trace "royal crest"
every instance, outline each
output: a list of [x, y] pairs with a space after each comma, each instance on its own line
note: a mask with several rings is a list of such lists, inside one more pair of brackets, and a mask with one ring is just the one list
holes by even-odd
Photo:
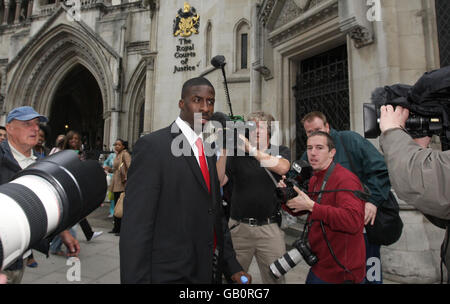
[[188, 37], [194, 34], [198, 34], [198, 31], [200, 23], [200, 17], [197, 13], [195, 8], [190, 6], [186, 1], [184, 7], [179, 9], [176, 17], [174, 21], [174, 26], [173, 30], [174, 36]]

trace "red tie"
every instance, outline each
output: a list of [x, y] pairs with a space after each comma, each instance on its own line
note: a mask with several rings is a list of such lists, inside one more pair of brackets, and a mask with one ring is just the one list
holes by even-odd
[[[199, 137], [195, 143], [198, 149], [199, 158], [200, 166], [202, 173], [208, 189], [209, 193], [211, 192], [210, 185], [210, 177], [203, 148], [203, 144], [201, 138], [200, 139]], [[215, 230], [214, 231], [214, 241], [213, 252], [214, 252], [216, 248], [217, 240]]]
[[197, 145], [199, 157], [200, 167], [205, 181], [209, 192], [211, 191], [210, 188], [210, 178], [208, 169], [207, 165], [206, 160], [203, 149], [203, 144], [201, 138], [198, 138], [195, 144]]

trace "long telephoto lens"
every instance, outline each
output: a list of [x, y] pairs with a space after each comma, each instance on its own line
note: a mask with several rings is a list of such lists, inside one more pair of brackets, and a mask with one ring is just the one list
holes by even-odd
[[0, 269], [4, 269], [31, 247], [46, 237], [51, 237], [73, 225], [88, 215], [100, 205], [104, 198], [107, 189], [105, 173], [99, 163], [93, 160], [81, 161], [75, 151], [67, 150], [50, 156], [31, 165], [18, 173], [12, 181], [0, 186]]
[[294, 248], [286, 253], [270, 265], [270, 271], [271, 275], [277, 279], [279, 279], [294, 267], [300, 262], [302, 257], [299, 251], [295, 248]]

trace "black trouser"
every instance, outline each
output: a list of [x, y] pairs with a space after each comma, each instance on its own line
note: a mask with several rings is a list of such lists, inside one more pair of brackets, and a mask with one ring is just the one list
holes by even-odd
[[[114, 223], [113, 232], [116, 233], [120, 233], [121, 223], [121, 218], [118, 218], [114, 216]], [[114, 200], [116, 205], [119, 199], [120, 195], [123, 192], [114, 192]]]
[[79, 222], [81, 228], [87, 240], [89, 241], [91, 240], [94, 233], [91, 226], [90, 225], [86, 218], [85, 218]]

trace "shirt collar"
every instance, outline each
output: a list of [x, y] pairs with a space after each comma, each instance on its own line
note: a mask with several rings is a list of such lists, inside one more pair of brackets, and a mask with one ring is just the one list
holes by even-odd
[[34, 155], [34, 151], [32, 149], [31, 151], [31, 156], [29, 157], [26, 156], [17, 150], [8, 142], [10, 148], [13, 155], [13, 156], [22, 168], [22, 164], [32, 162], [33, 162], [38, 158]]
[[198, 134], [195, 133], [186, 121], [183, 120], [179, 117], [178, 117], [175, 122], [178, 126], [182, 132], [183, 134], [187, 139], [191, 147], [193, 147], [198, 139], [199, 137], [203, 142], [203, 135], [202, 133]]

